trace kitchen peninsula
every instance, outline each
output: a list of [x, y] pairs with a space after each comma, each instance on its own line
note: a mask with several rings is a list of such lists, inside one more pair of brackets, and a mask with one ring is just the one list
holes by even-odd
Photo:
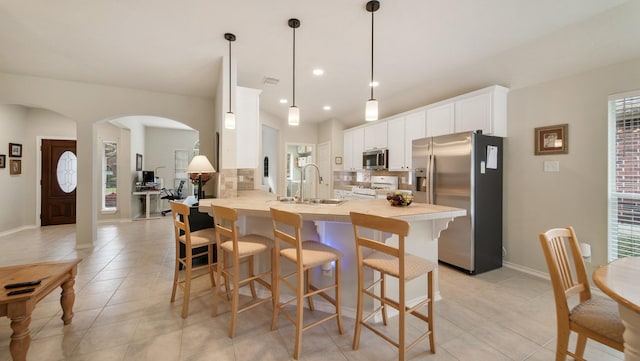
[[[407, 207], [393, 207], [384, 199], [367, 199], [349, 200], [339, 204], [313, 204], [286, 202], [279, 201], [274, 194], [256, 190], [238, 192], [238, 198], [201, 199], [199, 205], [199, 211], [211, 213], [211, 204], [235, 208], [241, 216], [240, 225], [242, 234], [253, 233], [273, 237], [273, 233], [269, 209], [273, 207], [301, 214], [305, 222], [303, 238], [318, 240], [340, 250], [344, 254], [342, 266], [343, 313], [347, 316], [355, 315], [357, 288], [357, 274], [355, 256], [355, 244], [352, 226], [348, 215], [352, 211], [406, 220], [410, 225], [410, 233], [406, 240], [406, 251], [434, 262], [438, 260], [438, 238], [441, 231], [447, 228], [448, 223], [455, 218], [467, 214], [464, 209], [419, 203], [414, 203]], [[410, 304], [417, 302], [426, 295], [426, 276], [409, 283], [407, 298]], [[334, 270], [326, 266], [325, 270], [317, 270], [312, 277], [322, 279], [324, 273]], [[388, 243], [398, 242], [395, 238], [387, 235], [377, 235], [378, 239], [383, 239]], [[397, 283], [389, 282], [388, 287], [389, 294], [397, 294]], [[257, 266], [268, 265], [268, 260], [259, 260]], [[435, 282], [436, 299], [440, 296]], [[365, 304], [366, 309], [374, 306]], [[371, 273], [368, 278], [373, 278]]]

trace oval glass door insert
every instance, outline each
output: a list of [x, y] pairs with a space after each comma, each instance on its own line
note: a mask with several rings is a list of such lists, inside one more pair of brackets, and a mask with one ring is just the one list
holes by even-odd
[[69, 151], [65, 151], [60, 157], [57, 164], [57, 180], [60, 187], [65, 193], [70, 193], [74, 191], [77, 186], [77, 157], [73, 152]]

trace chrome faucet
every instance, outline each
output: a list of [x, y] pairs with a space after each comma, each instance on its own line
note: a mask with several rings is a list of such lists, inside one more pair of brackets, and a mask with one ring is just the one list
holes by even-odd
[[301, 175], [301, 179], [299, 189], [300, 198], [299, 202], [304, 202], [304, 185], [306, 169], [310, 166], [311, 166], [315, 167], [317, 171], [318, 179], [319, 184], [322, 184], [323, 180], [321, 175], [320, 177], [320, 171], [318, 166], [314, 163], [308, 163], [302, 168]]

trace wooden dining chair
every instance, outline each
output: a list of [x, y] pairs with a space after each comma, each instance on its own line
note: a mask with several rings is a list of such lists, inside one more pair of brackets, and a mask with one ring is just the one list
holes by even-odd
[[[583, 361], [587, 338], [594, 340], [620, 351], [624, 348], [622, 335], [624, 328], [618, 315], [618, 307], [616, 302], [608, 298], [593, 296], [590, 291], [590, 287], [584, 262], [576, 235], [572, 227], [555, 228], [539, 234], [539, 239], [541, 243], [548, 269], [553, 289], [556, 307], [557, 329], [556, 361], [565, 361], [567, 356]], [[578, 336], [575, 351], [568, 351], [570, 331], [576, 332]], [[569, 303], [575, 296], [579, 296], [578, 304], [570, 309]], [[570, 254], [566, 250], [569, 246]]]
[[[408, 235], [410, 228], [407, 221], [354, 212], [349, 212], [354, 231], [356, 250], [358, 281], [358, 292], [355, 328], [352, 349], [358, 350], [362, 325], [399, 349], [399, 361], [404, 361], [406, 352], [423, 340], [428, 337], [432, 354], [436, 351], [434, 335], [433, 303], [434, 299], [433, 274], [438, 264], [405, 252], [405, 239]], [[383, 324], [387, 326], [387, 307], [395, 308], [399, 313], [399, 333], [397, 341], [382, 332], [367, 322], [381, 312]], [[411, 307], [407, 306], [405, 290], [406, 283], [423, 275], [427, 275], [427, 292], [425, 299]], [[406, 339], [406, 315], [411, 315], [425, 322], [427, 327], [414, 341], [408, 343]], [[399, 288], [397, 301], [387, 295], [385, 277], [393, 277], [398, 279]], [[394, 246], [374, 239], [370, 235], [377, 232], [391, 233], [398, 237], [398, 245]], [[363, 304], [365, 295], [379, 301], [380, 305], [370, 313], [363, 317]], [[379, 272], [380, 276], [369, 285], [365, 285], [365, 267]], [[379, 295], [374, 292], [375, 285], [379, 285]], [[418, 312], [422, 307], [426, 307], [426, 313]]]
[[[215, 264], [214, 257], [215, 229], [211, 227], [192, 232], [189, 221], [190, 209], [189, 205], [179, 202], [169, 201], [172, 213], [174, 225], [175, 243], [175, 265], [173, 286], [171, 298], [172, 304], [175, 300], [176, 292], [178, 287], [182, 288], [184, 292], [183, 306], [181, 314], [182, 318], [186, 318], [188, 314], [189, 302], [191, 290], [191, 283], [192, 279], [209, 274], [212, 286], [215, 286], [214, 273]], [[206, 256], [207, 262], [203, 265], [193, 266], [193, 259]], [[181, 280], [180, 273], [180, 268], [184, 268], [184, 274]], [[184, 247], [184, 256], [179, 252], [182, 244]]]
[[[340, 335], [344, 333], [341, 315], [340, 299], [341, 265], [342, 253], [336, 249], [312, 240], [302, 241], [301, 231], [303, 224], [303, 219], [299, 214], [282, 210], [270, 208], [274, 232], [276, 261], [275, 263], [276, 281], [274, 285], [274, 297], [277, 302], [273, 312], [272, 325], [272, 330], [276, 329], [278, 317], [280, 311], [293, 323], [296, 329], [293, 358], [297, 360], [300, 356], [303, 331], [332, 319], [336, 318]], [[335, 312], [305, 326], [303, 320], [303, 311], [304, 299], [307, 299], [310, 311], [315, 310], [312, 298], [315, 295], [319, 295], [335, 307]], [[311, 269], [335, 261], [334, 282], [319, 289], [311, 283]], [[284, 302], [279, 302], [280, 296], [280, 287], [282, 283], [294, 292], [296, 296]], [[281, 257], [295, 265], [295, 271], [282, 276]], [[296, 311], [295, 316], [291, 316], [284, 308], [296, 301]], [[332, 289], [335, 290], [333, 299], [327, 292]], [[280, 241], [282, 241], [286, 248], [280, 248]], [[291, 277], [296, 277], [296, 281], [288, 281]]]
[[[230, 305], [231, 313], [231, 322], [229, 332], [229, 337], [233, 338], [235, 334], [237, 315], [267, 302], [274, 302], [272, 287], [275, 275], [272, 271], [274, 262], [273, 241], [266, 237], [254, 234], [239, 236], [238, 225], [238, 214], [235, 209], [222, 206], [212, 205], [213, 216], [216, 224], [216, 239], [218, 260], [217, 267], [217, 276], [212, 315], [216, 316], [220, 299]], [[270, 260], [269, 269], [255, 275], [254, 266], [254, 257], [267, 253]], [[240, 288], [249, 285], [253, 301], [241, 306], [239, 300]], [[256, 282], [268, 289], [271, 295], [267, 298], [257, 299], [255, 284]], [[240, 264], [247, 264], [246, 277], [241, 277]], [[269, 283], [264, 280], [266, 276], [270, 277]], [[222, 291], [224, 278], [225, 292]]]

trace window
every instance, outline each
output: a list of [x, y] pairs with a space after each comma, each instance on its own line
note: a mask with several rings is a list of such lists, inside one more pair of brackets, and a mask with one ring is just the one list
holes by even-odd
[[608, 210], [609, 228], [608, 232], [609, 248], [609, 260], [630, 256], [640, 256], [640, 91], [610, 97], [609, 108], [609, 192]]
[[117, 207], [117, 143], [106, 141], [103, 142], [102, 183], [103, 184], [102, 191], [102, 209], [105, 211], [115, 211]]

